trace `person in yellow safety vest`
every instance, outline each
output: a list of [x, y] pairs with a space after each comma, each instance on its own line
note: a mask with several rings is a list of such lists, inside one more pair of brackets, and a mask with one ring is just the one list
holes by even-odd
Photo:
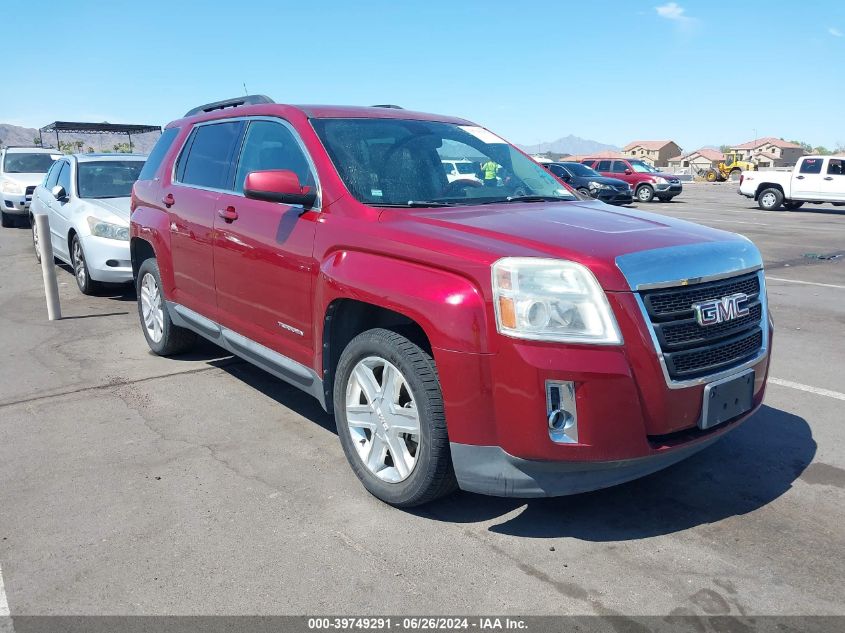
[[481, 165], [484, 186], [497, 186], [497, 176], [500, 165], [495, 162], [491, 159]]

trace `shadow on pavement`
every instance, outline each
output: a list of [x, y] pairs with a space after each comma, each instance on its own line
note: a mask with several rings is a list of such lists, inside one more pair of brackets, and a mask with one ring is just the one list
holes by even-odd
[[506, 499], [485, 497], [462, 492], [414, 511], [419, 516], [438, 521], [469, 523], [494, 519], [525, 506], [517, 516], [491, 527], [490, 531], [503, 534], [536, 538], [569, 537], [598, 542], [634, 540], [672, 533], [751, 512], [768, 504], [789, 490], [793, 482], [812, 461], [817, 449], [810, 428], [805, 419], [765, 405], [757, 414], [709, 448], [683, 462], [642, 479], [604, 490], [567, 497], [544, 499]]

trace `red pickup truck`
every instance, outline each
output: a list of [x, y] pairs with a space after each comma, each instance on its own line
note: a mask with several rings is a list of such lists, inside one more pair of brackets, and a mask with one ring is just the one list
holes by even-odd
[[[763, 401], [772, 335], [760, 252], [745, 237], [661, 216], [580, 199], [514, 146], [471, 121], [384, 107], [287, 106], [256, 95], [200, 106], [167, 126], [133, 189], [130, 245], [143, 335], [155, 354], [183, 353], [201, 335], [317, 398], [336, 418], [338, 435], [351, 468], [371, 494], [398, 507], [422, 504], [456, 489], [506, 496], [564, 495], [614, 485], [664, 468], [708, 446], [751, 415]], [[441, 164], [457, 159], [498, 166], [496, 181], [448, 180]]]

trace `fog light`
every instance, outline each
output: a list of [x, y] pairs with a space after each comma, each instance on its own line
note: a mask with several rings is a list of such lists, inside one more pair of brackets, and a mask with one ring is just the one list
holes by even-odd
[[578, 443], [577, 415], [575, 396], [575, 383], [570, 381], [546, 381], [547, 408], [548, 424], [550, 438], [555, 442], [562, 443]]

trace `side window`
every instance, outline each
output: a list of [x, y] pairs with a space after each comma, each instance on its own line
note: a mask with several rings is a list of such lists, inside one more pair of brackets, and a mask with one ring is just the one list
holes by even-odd
[[550, 171], [557, 177], [565, 179], [569, 176], [568, 172], [563, 168], [561, 166], [552, 164], [548, 166], [549, 171]]
[[832, 175], [845, 175], [845, 160], [839, 159], [830, 159], [827, 170], [827, 174]]
[[800, 174], [820, 174], [822, 167], [823, 159], [817, 158], [808, 158], [803, 161], [800, 168]]
[[168, 128], [162, 133], [149, 155], [146, 162], [139, 175], [138, 180], [150, 180], [154, 178], [163, 160], [165, 155], [172, 145], [181, 128]]
[[280, 169], [293, 171], [298, 177], [301, 184], [314, 187], [315, 180], [306, 156], [292, 133], [284, 124], [270, 121], [252, 121], [249, 125], [238, 165], [234, 190], [242, 193], [247, 175], [253, 171]]
[[66, 161], [62, 161], [62, 166], [57, 179], [57, 184], [64, 188], [65, 192], [69, 197], [72, 193], [71, 184], [71, 169], [70, 164]]
[[49, 191], [56, 185], [58, 178], [62, 165], [64, 165], [64, 161], [56, 161], [51, 167], [46, 175], [44, 183], [44, 187]]
[[244, 124], [243, 120], [197, 126], [194, 130], [181, 155], [177, 167], [177, 181], [185, 184], [226, 190], [232, 188], [232, 164], [237, 144], [240, 139]]
[[609, 172], [611, 167], [611, 160], [601, 160], [595, 169], [600, 172]]
[[622, 161], [617, 161], [619, 160], [613, 162], [613, 173], [623, 173], [623, 175], [628, 168], [627, 162]]

